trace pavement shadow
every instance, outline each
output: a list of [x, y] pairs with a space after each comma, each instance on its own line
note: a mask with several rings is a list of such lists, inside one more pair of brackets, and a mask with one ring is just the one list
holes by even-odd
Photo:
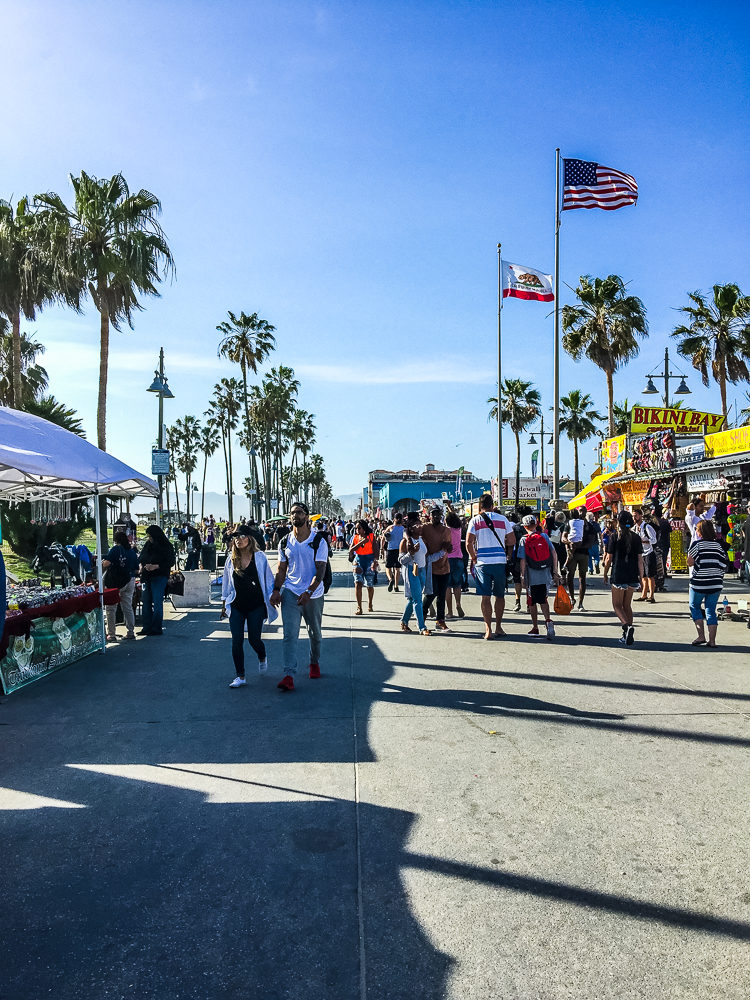
[[[103, 996], [171, 1000], [220, 997], [229, 1000], [354, 1000], [366, 975], [368, 996], [384, 1000], [430, 1000], [444, 995], [453, 960], [430, 943], [413, 913], [399, 866], [416, 815], [409, 811], [355, 803], [355, 761], [374, 760], [364, 726], [354, 741], [350, 637], [333, 634], [325, 638], [324, 678], [311, 682], [303, 675], [293, 696], [276, 691], [277, 676], [250, 675], [247, 688], [229, 691], [229, 639], [217, 636], [217, 614], [211, 609], [169, 626], [164, 641], [123, 645], [104, 657], [91, 658], [20, 692], [2, 706], [6, 745], [0, 815], [3, 843], [3, 922], [6, 938], [23, 944], [6, 951], [0, 995], [16, 1000], [34, 1000], [47, 995], [67, 1000]], [[373, 643], [367, 651], [368, 673], [381, 687], [393, 670]], [[278, 663], [278, 647], [271, 637], [268, 658]], [[13, 792], [46, 799], [20, 802]]]

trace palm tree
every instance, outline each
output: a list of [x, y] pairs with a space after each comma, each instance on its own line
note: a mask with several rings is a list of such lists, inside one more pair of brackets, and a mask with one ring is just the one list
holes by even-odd
[[[517, 379], [507, 379], [502, 382], [500, 394], [501, 404], [500, 409], [501, 423], [508, 425], [514, 434], [516, 445], [515, 506], [518, 507], [520, 494], [520, 436], [539, 415], [541, 404], [540, 392], [532, 387], [532, 383]], [[489, 397], [487, 401], [491, 406], [487, 420], [498, 420], [498, 397]], [[502, 484], [498, 485], [502, 492]]]
[[203, 520], [205, 515], [205, 489], [207, 466], [208, 459], [217, 451], [220, 441], [220, 430], [216, 421], [207, 412], [205, 415], [206, 421], [202, 426], [199, 433], [198, 446], [204, 458], [204, 465], [202, 483], [201, 520]]
[[645, 306], [639, 298], [625, 294], [625, 284], [619, 275], [611, 275], [603, 279], [583, 275], [575, 293], [581, 305], [562, 307], [563, 335], [563, 347], [577, 361], [584, 355], [604, 371], [607, 383], [609, 436], [615, 433], [613, 375], [623, 364], [638, 355], [640, 349], [637, 338], [648, 336], [648, 329]]
[[188, 415], [183, 418], [176, 420], [174, 426], [178, 436], [178, 448], [176, 458], [177, 468], [186, 476], [186, 517], [190, 519], [192, 506], [192, 475], [198, 464], [198, 451], [201, 427], [199, 421], [193, 416]]
[[23, 407], [26, 411], [51, 422], [83, 438], [86, 437], [82, 420], [78, 416], [75, 410], [66, 406], [51, 395], [46, 395], [30, 401]]
[[[37, 361], [37, 357], [45, 352], [45, 346], [22, 332], [17, 339], [11, 331], [10, 325], [4, 317], [0, 315], [0, 404], [21, 409], [28, 409], [28, 404], [42, 395], [48, 384], [48, 373]], [[20, 367], [16, 368], [18, 364], [17, 356], [20, 356]], [[19, 375], [16, 379], [16, 369]]]
[[223, 335], [217, 353], [240, 365], [242, 374], [244, 423], [248, 439], [247, 446], [249, 455], [251, 476], [257, 485], [257, 467], [249, 408], [248, 371], [257, 374], [258, 368], [275, 347], [274, 326], [254, 313], [249, 316], [242, 311], [238, 318], [233, 312], [228, 311], [229, 320], [221, 323], [215, 328]]
[[630, 408], [627, 396], [623, 401], [614, 403], [613, 407], [614, 429], [614, 435], [620, 435], [628, 433], [630, 428]]
[[720, 390], [722, 413], [727, 418], [726, 382], [750, 381], [750, 373], [742, 354], [748, 354], [747, 347], [750, 342], [750, 296], [743, 296], [737, 284], [717, 285], [713, 286], [712, 300], [708, 301], [698, 290], [688, 295], [692, 304], [680, 309], [691, 321], [686, 325], [679, 325], [672, 332], [672, 337], [681, 338], [677, 351], [692, 363], [693, 367], [701, 374], [703, 385], [709, 386], [709, 364], [714, 379]]
[[224, 453], [227, 488], [229, 522], [233, 522], [233, 473], [231, 444], [232, 433], [238, 426], [241, 403], [242, 384], [236, 379], [222, 378], [214, 387], [214, 396], [209, 405], [208, 413], [215, 421], [221, 433], [221, 441]]
[[38, 213], [30, 210], [28, 197], [19, 200], [15, 208], [9, 201], [0, 200], [0, 312], [7, 316], [12, 328], [12, 348], [9, 354], [11, 363], [2, 370], [10, 373], [10, 389], [8, 405], [22, 409], [22, 336], [20, 330], [21, 315], [31, 321], [44, 305], [56, 299], [62, 299], [77, 308], [77, 294], [58, 265], [60, 257], [52, 251], [52, 242], [43, 217]]
[[577, 494], [579, 487], [579, 459], [578, 448], [579, 442], [585, 442], [599, 432], [595, 422], [602, 422], [605, 418], [593, 408], [593, 403], [590, 396], [577, 389], [570, 391], [567, 396], [561, 397], [560, 428], [574, 444], [574, 468], [575, 490]]
[[748, 404], [738, 413], [736, 426], [739, 427], [750, 423], [750, 392], [746, 391], [745, 390], [743, 403]]
[[177, 478], [177, 458], [180, 448], [180, 436], [176, 426], [171, 426], [166, 429], [166, 447], [170, 453], [170, 472], [165, 481], [166, 487], [166, 493], [167, 507], [169, 510], [169, 485], [170, 481], [174, 483], [176, 500], [176, 508], [179, 522], [181, 519], [181, 515], [179, 501], [179, 494]]
[[[65, 251], [61, 264], [55, 266], [55, 271], [65, 279], [57, 282], [62, 293], [77, 305], [88, 291], [100, 316], [100, 354], [97, 417], [97, 446], [106, 451], [106, 413], [110, 325], [119, 330], [124, 319], [132, 329], [134, 311], [142, 309], [137, 294], [158, 296], [157, 282], [174, 272], [174, 262], [164, 233], [157, 220], [162, 206], [156, 196], [144, 189], [132, 195], [121, 172], [108, 179], [99, 179], [82, 172], [79, 177], [70, 176], [74, 192], [74, 208], [68, 208], [58, 194], [49, 192], [35, 196], [40, 224], [51, 234], [48, 257], [59, 260], [60, 237], [64, 235]], [[106, 535], [106, 498], [100, 498], [101, 521]]]
[[132, 195], [121, 173], [109, 179], [97, 179], [82, 171], [79, 177], [70, 176], [74, 192], [74, 207], [69, 209], [55, 192], [37, 195], [34, 200], [41, 210], [39, 218], [59, 232], [65, 227], [68, 246], [67, 269], [76, 277], [81, 297], [89, 292], [100, 317], [100, 360], [97, 420], [97, 443], [99, 448], [106, 451], [106, 406], [110, 325], [119, 330], [124, 319], [132, 329], [134, 311], [142, 309], [137, 294], [158, 296], [157, 282], [174, 272], [174, 262], [164, 233], [157, 221], [161, 208], [159, 200], [146, 189]]

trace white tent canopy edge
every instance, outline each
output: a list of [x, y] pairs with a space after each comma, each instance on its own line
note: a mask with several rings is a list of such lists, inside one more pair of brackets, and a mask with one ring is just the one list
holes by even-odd
[[[158, 496], [158, 484], [75, 434], [32, 414], [0, 406], [0, 499], [19, 501], [58, 497], [64, 499], [105, 496], [130, 499], [145, 495]], [[103, 558], [99, 504], [94, 502], [99, 596], [102, 615], [101, 649], [105, 649], [103, 582], [101, 564]]]

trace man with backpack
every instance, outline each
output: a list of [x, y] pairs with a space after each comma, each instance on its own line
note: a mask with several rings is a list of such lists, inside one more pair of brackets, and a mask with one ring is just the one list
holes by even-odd
[[540, 636], [538, 624], [538, 607], [541, 607], [544, 617], [547, 639], [552, 640], [555, 636], [554, 626], [551, 620], [548, 598], [548, 588], [554, 583], [560, 584], [561, 580], [558, 570], [557, 555], [554, 547], [547, 536], [540, 532], [536, 516], [526, 515], [522, 521], [525, 534], [518, 543], [518, 558], [520, 563], [521, 575], [527, 590], [527, 602], [532, 620], [532, 627], [528, 634], [534, 636]]
[[316, 679], [321, 677], [319, 664], [322, 640], [322, 621], [326, 576], [330, 581], [329, 548], [324, 532], [312, 532], [310, 523], [308, 506], [299, 501], [293, 505], [290, 513], [292, 529], [279, 543], [279, 564], [270, 601], [274, 607], [281, 607], [283, 630], [282, 652], [284, 667], [284, 676], [277, 686], [282, 692], [294, 691], [294, 680], [297, 670], [297, 647], [302, 616], [306, 622], [310, 643], [309, 678]]
[[[503, 515], [493, 511], [493, 497], [485, 493], [479, 500], [480, 513], [471, 520], [467, 530], [466, 545], [471, 565], [471, 570], [476, 582], [477, 593], [481, 598], [481, 606], [485, 627], [484, 639], [489, 640], [506, 635], [501, 624], [505, 606], [505, 589], [508, 554], [515, 544], [515, 535], [509, 522]], [[494, 596], [495, 634], [492, 630], [493, 613], [492, 602]]]
[[587, 511], [585, 507], [581, 507], [578, 511], [573, 511], [573, 516], [570, 521], [567, 532], [563, 534], [563, 540], [568, 549], [568, 557], [566, 565], [567, 577], [567, 586], [573, 607], [575, 603], [575, 574], [577, 569], [579, 578], [579, 596], [578, 611], [585, 611], [583, 604], [587, 583], [586, 577], [588, 569], [590, 547], [599, 541], [596, 529], [586, 519]]

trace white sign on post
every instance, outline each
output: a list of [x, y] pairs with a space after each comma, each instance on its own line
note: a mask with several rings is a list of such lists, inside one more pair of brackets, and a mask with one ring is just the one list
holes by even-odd
[[270, 508], [273, 510], [278, 510], [279, 503], [278, 499], [272, 498], [270, 501]]
[[152, 448], [152, 475], [169, 475], [170, 471], [170, 452], [166, 449]]

